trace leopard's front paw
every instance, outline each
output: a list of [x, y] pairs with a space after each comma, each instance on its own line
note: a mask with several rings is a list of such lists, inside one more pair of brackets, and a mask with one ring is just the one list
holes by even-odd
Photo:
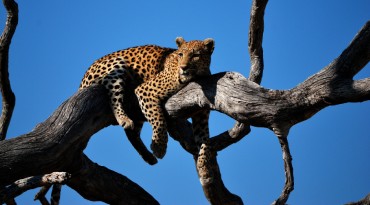
[[152, 141], [151, 146], [151, 150], [152, 150], [154, 155], [158, 158], [162, 159], [165, 155], [166, 153], [167, 143], [160, 143], [157, 141]]
[[130, 118], [126, 117], [121, 117], [118, 121], [119, 125], [121, 125], [124, 129], [128, 129], [133, 130], [134, 128], [134, 124], [132, 120]]
[[133, 130], [134, 128], [134, 124], [132, 120], [128, 119], [129, 120], [125, 121], [123, 125], [122, 125], [124, 129], [129, 129]]

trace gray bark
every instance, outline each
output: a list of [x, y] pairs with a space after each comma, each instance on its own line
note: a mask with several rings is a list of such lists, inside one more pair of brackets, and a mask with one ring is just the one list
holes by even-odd
[[[329, 65], [291, 90], [273, 90], [264, 88], [257, 84], [248, 80], [241, 74], [230, 72], [216, 74], [206, 79], [201, 79], [190, 84], [168, 100], [165, 106], [170, 119], [169, 130], [172, 137], [180, 142], [184, 149], [194, 155], [198, 152], [193, 140], [191, 127], [186, 119], [201, 109], [213, 109], [224, 113], [238, 121], [231, 130], [213, 138], [211, 142], [216, 152], [241, 139], [249, 130], [248, 125], [268, 128], [284, 137], [292, 126], [309, 118], [322, 109], [326, 107], [348, 102], [361, 102], [370, 99], [370, 78], [358, 80], [353, 80], [353, 76], [367, 64], [370, 58], [370, 25], [368, 21], [346, 50]], [[110, 109], [105, 91], [102, 86], [93, 86], [77, 93], [64, 103], [44, 122], [36, 126], [34, 130], [28, 134], [0, 142], [0, 186], [5, 186], [19, 179], [31, 176], [36, 176], [58, 171], [70, 172], [72, 178], [67, 184], [89, 200], [98, 200], [113, 204], [118, 204], [128, 199], [153, 204], [157, 203], [151, 196], [136, 184], [125, 177], [106, 168], [92, 162], [82, 153], [92, 135], [105, 127], [115, 123], [114, 118]], [[242, 204], [240, 198], [227, 190], [222, 181], [215, 156], [210, 161], [213, 165], [214, 180], [204, 188], [205, 193], [213, 204]], [[142, 114], [137, 106], [132, 105], [130, 115], [136, 120], [142, 120]], [[292, 191], [289, 183], [287, 191]], [[135, 101], [134, 95], [128, 97]], [[104, 193], [100, 190], [110, 190]]]
[[6, 138], [6, 134], [8, 129], [14, 108], [15, 104], [15, 96], [11, 88], [9, 77], [8, 67], [9, 55], [9, 50], [12, 38], [15, 32], [18, 22], [18, 7], [17, 3], [12, 0], [3, 0], [3, 3], [8, 13], [7, 18], [6, 25], [2, 34], [0, 38], [0, 88], [3, 100], [2, 101], [2, 111], [0, 119], [0, 140], [4, 140]]
[[[263, 68], [263, 52], [262, 48], [263, 26], [263, 13], [268, 1], [253, 1], [251, 16], [249, 46], [252, 63], [249, 80], [240, 74], [231, 72], [219, 73], [192, 83], [170, 98], [165, 105], [168, 121], [168, 130], [171, 136], [181, 144], [183, 148], [197, 159], [198, 148], [195, 144], [190, 123], [186, 119], [194, 115], [202, 109], [211, 109], [224, 113], [237, 121], [234, 127], [217, 136], [212, 137], [210, 143], [213, 149], [213, 153], [206, 161], [210, 170], [197, 170], [199, 176], [205, 171], [214, 175], [209, 183], [202, 184], [205, 195], [211, 204], [243, 204], [241, 198], [228, 191], [223, 182], [217, 160], [217, 153], [232, 144], [237, 142], [250, 132], [250, 126], [264, 127], [273, 131], [278, 138], [282, 149], [286, 179], [282, 194], [274, 203], [283, 204], [288, 200], [290, 192], [294, 189], [293, 168], [288, 143], [288, 134], [291, 127], [303, 121], [308, 119], [321, 110], [327, 107], [349, 102], [362, 102], [370, 99], [370, 78], [356, 80], [352, 78], [370, 61], [370, 22], [366, 23], [350, 44], [337, 59], [317, 73], [290, 90], [275, 90], [263, 88], [259, 84], [262, 78]], [[116, 123], [110, 108], [105, 89], [101, 86], [96, 85], [80, 91], [65, 102], [46, 120], [35, 127], [30, 133], [11, 139], [0, 142], [0, 193], [6, 193], [14, 181], [32, 176], [42, 176], [54, 172], [67, 172], [72, 177], [65, 183], [89, 200], [94, 201], [98, 200], [111, 204], [159, 204], [154, 198], [138, 185], [122, 175], [92, 162], [83, 152], [92, 135], [105, 127]], [[128, 90], [128, 98], [131, 103], [128, 115], [135, 121], [140, 121], [144, 119], [132, 91]], [[15, 203], [11, 198], [2, 199], [1, 203]]]
[[71, 179], [67, 181], [67, 185], [75, 190], [88, 200], [97, 201], [95, 200], [103, 201], [109, 204], [159, 204], [154, 198], [139, 186], [124, 176], [92, 162], [83, 152], [89, 140], [92, 135], [105, 127], [115, 123], [104, 88], [99, 86], [94, 86], [77, 93], [64, 103], [45, 121], [36, 126], [30, 133], [14, 138], [0, 142], [0, 187], [4, 187], [19, 179], [25, 178], [31, 176], [38, 176], [57, 171], [62, 171], [71, 174]]

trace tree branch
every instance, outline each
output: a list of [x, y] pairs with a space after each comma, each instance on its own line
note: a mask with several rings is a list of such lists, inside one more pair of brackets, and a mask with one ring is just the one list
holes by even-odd
[[50, 205], [50, 204], [47, 200], [45, 196], [51, 187], [51, 185], [46, 185], [42, 187], [39, 192], [35, 195], [34, 200], [36, 200], [34, 201], [39, 200], [42, 205]]
[[68, 186], [77, 191], [80, 195], [89, 200], [94, 201], [101, 201], [105, 202], [109, 204], [127, 204], [131, 205], [144, 204], [151, 204], [155, 205], [159, 204], [153, 197], [142, 188], [138, 185], [126, 177], [107, 168], [99, 165], [91, 161], [87, 156], [83, 155], [81, 158], [82, 163], [79, 171], [77, 177], [73, 177], [67, 184]]
[[4, 140], [6, 136], [7, 130], [11, 119], [15, 104], [15, 96], [11, 88], [9, 77], [8, 69], [9, 49], [13, 35], [15, 32], [16, 27], [18, 23], [18, 7], [17, 3], [12, 0], [3, 0], [3, 3], [8, 13], [7, 18], [6, 25], [2, 34], [0, 38], [0, 85], [2, 96], [3, 101], [2, 102], [2, 112], [0, 120], [0, 140]]
[[[238, 121], [231, 130], [224, 135], [228, 138], [235, 136], [239, 139], [248, 132], [242, 132], [244, 127], [249, 125], [268, 128], [283, 136], [287, 136], [290, 127], [309, 118], [322, 109], [329, 106], [349, 102], [358, 102], [370, 99], [369, 78], [353, 82], [351, 73], [344, 74], [338, 66], [345, 66], [351, 68], [369, 61], [369, 55], [359, 55], [360, 57], [335, 65], [331, 64], [296, 87], [290, 90], [272, 90], [264, 88], [255, 83], [248, 80], [240, 74], [230, 72], [216, 74], [192, 83], [170, 98], [165, 105], [169, 119], [169, 131], [172, 137], [180, 142], [182, 146], [193, 155], [198, 153], [192, 135], [192, 130], [187, 118], [201, 109], [213, 109], [224, 113]], [[38, 176], [57, 171], [61, 171], [71, 173], [72, 177], [67, 184], [89, 200], [99, 200], [111, 204], [141, 202], [145, 204], [159, 204], [148, 193], [139, 186], [125, 177], [106, 168], [93, 163], [83, 153], [90, 137], [101, 129], [115, 123], [114, 119], [104, 87], [96, 85], [80, 91], [65, 102], [45, 121], [35, 127], [33, 131], [25, 135], [0, 142], [0, 187], [6, 186], [17, 180], [31, 175]], [[216, 159], [216, 149], [210, 160], [213, 175], [213, 180], [203, 184], [203, 188], [207, 196], [212, 203], [219, 200], [218, 196], [223, 196], [223, 203], [230, 201], [241, 204], [240, 198], [230, 193], [223, 184]], [[369, 42], [362, 36], [367, 34], [369, 27], [360, 31], [357, 38], [349, 45], [354, 52], [368, 52], [364, 45]], [[210, 140], [220, 150], [232, 144], [233, 140], [227, 140], [223, 137], [216, 137]], [[143, 119], [140, 109], [135, 105], [133, 109], [129, 108], [129, 115], [133, 117], [134, 121]], [[132, 101], [136, 98], [133, 93], [127, 97]], [[337, 60], [342, 60], [340, 56]]]
[[260, 85], [262, 79], [264, 66], [263, 53], [263, 49], [262, 45], [264, 28], [264, 14], [265, 10], [268, 0], [253, 0], [252, 5], [250, 16], [250, 19], [248, 45], [250, 56], [251, 65], [249, 77], [248, 79]]
[[365, 24], [354, 38], [350, 44], [334, 62], [328, 67], [333, 67], [340, 74], [348, 77], [352, 77], [358, 73], [364, 66], [366, 66], [369, 61], [370, 55], [370, 43], [362, 43], [365, 42], [370, 42], [370, 21], [365, 23]]
[[36, 176], [56, 171], [65, 171], [73, 175], [67, 185], [71, 187], [87, 199], [92, 200], [99, 200], [111, 204], [159, 204], [154, 198], [134, 182], [123, 176], [104, 167], [98, 165], [87, 158], [83, 153], [88, 141], [93, 134], [115, 122], [104, 87], [100, 86], [92, 86], [88, 89], [85, 89], [77, 93], [64, 103], [45, 121], [36, 126], [32, 132], [21, 136], [0, 142], [0, 186], [6, 186], [14, 181], [31, 175]]
[[[242, 123], [258, 127], [266, 127], [273, 131], [278, 137], [282, 147], [286, 179], [285, 185], [281, 196], [276, 200], [275, 204], [284, 204], [288, 199], [290, 193], [294, 188], [293, 168], [291, 163], [291, 159], [287, 138], [290, 128], [294, 125], [308, 119], [325, 107], [350, 102], [361, 102], [370, 99], [370, 89], [369, 78], [356, 81], [352, 80], [354, 72], [342, 72], [351, 69], [356, 68], [356, 73], [364, 67], [370, 60], [368, 38], [370, 28], [367, 23], [360, 31], [356, 37], [337, 59], [331, 64], [296, 87], [290, 90], [272, 90], [266, 89], [246, 79], [241, 75], [237, 73], [221, 73], [214, 75], [210, 78], [200, 80], [196, 83], [192, 83], [170, 98], [165, 105], [169, 116], [182, 119], [189, 117], [189, 113], [193, 113], [204, 108], [210, 108], [224, 113]], [[181, 128], [187, 136], [191, 131], [187, 130], [186, 122], [182, 120], [177, 120], [174, 127]], [[188, 148], [191, 141], [189, 137], [185, 137], [185, 142], [180, 142], [185, 149], [192, 153], [191, 149]], [[217, 142], [224, 145], [217, 147], [222, 149], [232, 144], [229, 140], [225, 142], [221, 140]], [[222, 190], [222, 185], [216, 186], [218, 190]], [[181, 133], [179, 129], [171, 132], [174, 133]], [[217, 167], [217, 161], [213, 160], [214, 166]], [[179, 136], [173, 137], [178, 140]], [[216, 168], [212, 172], [217, 172]]]
[[60, 199], [61, 190], [62, 186], [61, 184], [54, 184], [52, 189], [51, 198], [51, 205], [59, 205]]
[[370, 192], [369, 194], [359, 201], [355, 202], [346, 203], [345, 205], [369, 205], [370, 203]]
[[71, 178], [70, 174], [69, 174], [65, 172], [55, 172], [41, 176], [27, 177], [28, 178], [18, 180], [13, 183], [0, 192], [0, 199], [1, 203], [3, 203], [9, 200], [18, 196], [27, 190], [42, 186], [48, 186], [48, 185], [57, 183], [60, 184], [64, 184], [67, 180]]

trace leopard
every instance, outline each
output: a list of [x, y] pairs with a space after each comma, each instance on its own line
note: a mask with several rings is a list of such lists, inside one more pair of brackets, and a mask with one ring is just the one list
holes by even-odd
[[[211, 56], [214, 50], [214, 41], [211, 37], [204, 40], [197, 40], [185, 41], [183, 37], [177, 37], [175, 41], [177, 45], [177, 49], [151, 45], [138, 46], [120, 50], [104, 56], [93, 63], [85, 73], [81, 83], [79, 89], [83, 89], [94, 84], [99, 84], [104, 86], [109, 96], [110, 104], [116, 120], [119, 125], [123, 127], [130, 142], [141, 156], [150, 164], [158, 163], [156, 158], [162, 159], [165, 156], [168, 142], [167, 127], [164, 110], [162, 106], [165, 101], [192, 81], [199, 78], [205, 77], [210, 75]], [[134, 85], [134, 92], [138, 100], [139, 106], [146, 119], [152, 127], [152, 141], [150, 147], [153, 153], [151, 154], [146, 148], [140, 137], [140, 134], [144, 121], [133, 121], [127, 114], [124, 102], [128, 100], [125, 92], [128, 84]], [[209, 139], [209, 130], [208, 125], [209, 111], [206, 110], [199, 113], [193, 117], [193, 130], [195, 141], [199, 147]]]

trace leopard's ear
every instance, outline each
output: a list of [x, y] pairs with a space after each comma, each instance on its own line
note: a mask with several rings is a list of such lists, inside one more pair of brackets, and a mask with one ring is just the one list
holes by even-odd
[[208, 51], [211, 53], [213, 52], [215, 43], [213, 39], [212, 38], [208, 38], [203, 41], [203, 42], [205, 46], [206, 46]]
[[176, 43], [178, 47], [181, 47], [182, 44], [185, 43], [185, 39], [184, 41], [183, 37], [177, 37], [176, 39]]

